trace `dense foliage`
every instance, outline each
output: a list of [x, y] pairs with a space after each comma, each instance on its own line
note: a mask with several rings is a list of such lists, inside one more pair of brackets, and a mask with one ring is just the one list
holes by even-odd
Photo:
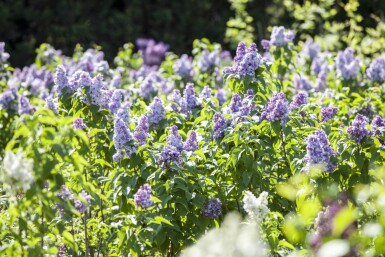
[[[295, 33], [282, 27], [273, 27], [271, 36], [261, 42], [263, 49], [254, 44], [239, 43], [234, 58], [218, 44], [212, 44], [206, 39], [194, 40], [192, 53], [179, 56], [169, 51], [169, 45], [145, 39], [137, 40], [138, 53], [130, 43], [120, 49], [112, 64], [104, 60], [103, 52], [97, 49], [82, 50], [79, 46], [70, 58], [46, 43], [40, 46], [34, 64], [20, 69], [11, 67], [8, 62], [9, 55], [0, 43], [0, 159], [0, 253], [7, 256], [199, 256], [222, 255], [231, 252], [232, 256], [378, 256], [385, 253], [384, 171], [385, 109], [384, 103], [385, 59], [372, 52], [370, 57], [350, 47], [336, 51], [324, 51], [322, 45], [310, 38], [304, 42], [294, 43]], [[208, 233], [194, 247], [182, 250], [192, 245], [211, 228], [219, 228]], [[239, 212], [244, 218], [243, 225], [236, 213], [224, 218], [230, 212]]]
[[[385, 2], [381, 0], [360, 0], [360, 6], [353, 11], [345, 12], [345, 4], [359, 1], [345, 0], [321, 0], [317, 1], [283, 0], [191, 0], [187, 1], [141, 0], [108, 0], [95, 2], [90, 0], [77, 1], [73, 0], [59, 0], [55, 1], [43, 0], [0, 0], [0, 41], [6, 41], [8, 50], [11, 55], [10, 63], [15, 66], [24, 66], [33, 62], [36, 48], [42, 43], [49, 43], [69, 55], [77, 43], [87, 47], [92, 47], [96, 44], [102, 46], [108, 60], [112, 61], [117, 49], [126, 42], [132, 42], [139, 37], [149, 37], [170, 44], [174, 52], [180, 54], [191, 51], [191, 42], [196, 38], [206, 37], [215, 42], [224, 42], [234, 51], [239, 41], [249, 44], [253, 41], [259, 41], [269, 35], [271, 31], [271, 25], [295, 26], [296, 32], [303, 37], [309, 35], [316, 36], [328, 35], [328, 40], [337, 41], [342, 32], [349, 31], [346, 24], [353, 20], [354, 34], [362, 33], [368, 35], [379, 32], [384, 38], [384, 29], [372, 31], [377, 26], [379, 19], [384, 19]], [[351, 19], [353, 15], [360, 19]], [[362, 30], [367, 27], [370, 31]], [[349, 38], [348, 44], [352, 43]], [[361, 43], [359, 38], [356, 42]], [[337, 46], [341, 48], [346, 46]]]

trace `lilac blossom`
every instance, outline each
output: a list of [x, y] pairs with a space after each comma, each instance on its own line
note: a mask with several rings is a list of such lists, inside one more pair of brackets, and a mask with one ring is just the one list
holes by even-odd
[[58, 248], [58, 252], [57, 257], [70, 257], [64, 252], [66, 252], [66, 248], [64, 244], [59, 244], [57, 248]]
[[167, 138], [167, 142], [169, 145], [174, 147], [179, 151], [183, 150], [183, 143], [182, 138], [179, 134], [178, 129], [178, 127], [174, 125], [168, 129], [170, 129], [170, 134]]
[[302, 52], [304, 54], [310, 57], [311, 61], [312, 60], [317, 56], [320, 51], [320, 47], [319, 43], [315, 42], [314, 42], [312, 38], [308, 38], [310, 39], [307, 39], [303, 47]]
[[255, 76], [255, 71], [262, 63], [262, 58], [259, 54], [255, 43], [252, 43], [248, 49], [242, 41], [238, 45], [235, 58], [234, 59], [234, 65], [230, 67], [226, 67], [223, 71], [224, 74], [230, 74], [237, 75], [243, 77], [247, 75], [251, 76]]
[[139, 189], [134, 196], [134, 201], [137, 207], [140, 207], [144, 209], [147, 209], [151, 207], [153, 203], [151, 199], [151, 195], [152, 191], [151, 186], [147, 183], [143, 185], [142, 184]]
[[159, 160], [159, 164], [164, 168], [170, 168], [170, 167], [172, 163], [178, 166], [181, 165], [182, 161], [179, 150], [173, 146], [165, 146], [162, 151]]
[[191, 58], [186, 54], [184, 54], [179, 58], [181, 59], [176, 60], [173, 66], [173, 68], [176, 74], [183, 78], [190, 79], [191, 79], [194, 74]]
[[231, 113], [235, 113], [239, 111], [242, 107], [242, 100], [240, 96], [238, 95], [240, 94], [234, 93], [232, 96], [232, 98], [229, 105], [229, 109]]
[[184, 90], [183, 101], [182, 103], [184, 108], [184, 112], [187, 113], [191, 111], [194, 108], [198, 106], [198, 101], [195, 94], [194, 85], [191, 83], [187, 83], [186, 87]]
[[120, 87], [122, 80], [122, 79], [120, 75], [115, 75], [112, 79], [110, 83], [110, 88], [117, 89], [121, 88], [121, 85]]
[[114, 90], [112, 95], [109, 101], [108, 108], [111, 112], [111, 113], [116, 114], [119, 109], [121, 106], [122, 92], [121, 94], [120, 90]]
[[65, 87], [69, 87], [69, 85], [66, 71], [64, 67], [65, 66], [60, 65], [58, 67], [57, 65], [56, 72], [54, 77], [54, 81], [55, 85], [59, 88], [58, 89], [60, 93]]
[[13, 90], [7, 90], [0, 94], [0, 106], [5, 109], [11, 108], [12, 107], [12, 103], [16, 101], [17, 97], [17, 94], [13, 92], [11, 91]]
[[338, 108], [334, 107], [323, 107], [321, 110], [321, 114], [322, 120], [323, 122], [327, 122], [329, 120], [338, 112]]
[[116, 150], [120, 150], [124, 145], [125, 144], [133, 139], [133, 138], [128, 128], [127, 129], [127, 124], [124, 123], [122, 119], [118, 118], [115, 119], [114, 128], [114, 133], [113, 137], [114, 145]]
[[227, 122], [223, 115], [220, 113], [218, 112], [214, 114], [214, 119], [213, 117], [214, 123], [213, 128], [214, 134], [213, 136], [216, 140], [222, 137], [226, 128], [228, 127], [227, 124]]
[[269, 40], [263, 39], [261, 40], [261, 44], [262, 48], [266, 51], [269, 51], [271, 47], [271, 44]]
[[308, 78], [304, 75], [300, 75], [296, 74], [294, 77], [293, 83], [295, 88], [298, 90], [303, 90], [308, 91], [312, 89], [312, 85]]
[[278, 26], [280, 27], [274, 26], [271, 35], [270, 44], [275, 46], [278, 47], [282, 47], [293, 41], [294, 37], [294, 35], [293, 31], [289, 30], [290, 31], [285, 32], [285, 28], [282, 26]]
[[286, 123], [288, 115], [289, 110], [289, 106], [288, 102], [284, 93], [274, 93], [270, 100], [269, 101], [266, 105], [261, 115], [261, 120], [265, 119], [268, 121], [274, 121], [279, 120], [283, 123]]
[[166, 119], [166, 115], [165, 110], [163, 105], [163, 101], [158, 97], [155, 97], [153, 101], [149, 106], [149, 110], [147, 116], [150, 124], [157, 124], [161, 121]]
[[[91, 103], [95, 105], [101, 106], [103, 102], [103, 91], [104, 87], [103, 83], [103, 79], [102, 75], [97, 75], [97, 76], [93, 78], [89, 88], [89, 92]], [[108, 104], [108, 102], [104, 104]]]
[[215, 93], [215, 97], [216, 97], [218, 101], [220, 106], [224, 104], [225, 103], [227, 99], [225, 90], [221, 89], [217, 89], [217, 91]]
[[200, 97], [201, 99], [205, 99], [207, 100], [211, 99], [211, 88], [207, 85], [206, 85], [201, 92]]
[[336, 64], [337, 74], [341, 76], [342, 76], [343, 79], [347, 80], [352, 79], [357, 77], [360, 67], [360, 62], [358, 57], [354, 57], [354, 51], [350, 46], [343, 51], [340, 51], [337, 55], [336, 60]]
[[206, 50], [203, 50], [198, 60], [198, 65], [199, 69], [203, 72], [206, 72], [211, 68], [215, 67], [219, 62], [219, 54], [217, 50], [210, 52]]
[[19, 115], [25, 114], [29, 114], [32, 115], [36, 110], [30, 103], [27, 97], [23, 96], [20, 96], [19, 99]]
[[307, 162], [310, 167], [316, 164], [322, 164], [326, 165], [326, 170], [331, 173], [334, 169], [334, 165], [331, 163], [330, 158], [335, 155], [335, 152], [331, 146], [324, 131], [322, 130], [317, 130], [312, 134], [308, 136], [307, 141], [305, 161]]
[[183, 145], [183, 149], [186, 151], [191, 151], [193, 152], [197, 150], [198, 148], [197, 133], [193, 130], [192, 130], [186, 140]]
[[148, 74], [140, 85], [139, 88], [139, 95], [144, 98], [146, 99], [150, 99], [156, 95], [157, 91], [156, 84], [162, 80], [164, 79], [159, 77], [161, 75], [156, 72], [152, 72]]
[[112, 157], [113, 161], [115, 162], [119, 162], [124, 159], [125, 154], [123, 150], [118, 150]]
[[289, 109], [292, 110], [296, 108], [306, 104], [307, 102], [307, 95], [303, 92], [297, 93], [299, 94], [294, 95], [293, 100], [290, 104]]
[[80, 71], [75, 72], [70, 78], [68, 82], [69, 83], [69, 87], [73, 90], [77, 90], [77, 89], [86, 87], [91, 85], [92, 84], [92, 80], [88, 72]]
[[181, 95], [180, 90], [176, 89], [174, 89], [169, 97], [169, 100], [173, 101], [175, 103], [171, 103], [170, 106], [171, 109], [176, 112], [180, 111], [180, 109], [182, 105], [183, 99]]
[[88, 211], [91, 204], [91, 197], [87, 192], [83, 190], [79, 195], [80, 196], [82, 200], [79, 199], [75, 199], [74, 201], [74, 205], [78, 212], [79, 212], [83, 213]]
[[353, 121], [351, 126], [348, 127], [347, 132], [348, 133], [350, 138], [354, 140], [358, 143], [360, 143], [363, 139], [364, 138], [370, 134], [369, 130], [365, 128], [367, 127], [366, 126], [369, 122], [368, 118], [360, 114], [357, 114]]
[[150, 66], [159, 66], [165, 57], [166, 53], [169, 48], [169, 45], [162, 42], [160, 42], [156, 43], [153, 39], [140, 38], [135, 41], [139, 50], [141, 50], [143, 59], [145, 65]]
[[[318, 74], [315, 85], [315, 90], [318, 91], [324, 91], [327, 87], [327, 78], [329, 70], [328, 68], [328, 64], [326, 62], [320, 66], [320, 69], [317, 74]], [[315, 60], [318, 58], [314, 59]], [[314, 64], [314, 61], [313, 62]], [[312, 67], [313, 69], [313, 66]]]
[[139, 145], [142, 145], [146, 144], [146, 140], [148, 136], [149, 129], [149, 125], [147, 116], [143, 116], [139, 118], [137, 127], [135, 128], [134, 133], [134, 137], [139, 143]]
[[72, 125], [74, 130], [84, 129], [88, 127], [86, 125], [84, 122], [83, 118], [76, 118], [73, 122], [73, 124]]
[[206, 217], [214, 219], [214, 218], [218, 218], [221, 214], [221, 208], [222, 204], [220, 200], [216, 198], [212, 197], [211, 197], [205, 205], [203, 210], [202, 212]]
[[369, 67], [366, 72], [367, 77], [372, 81], [381, 83], [385, 81], [385, 58], [378, 57], [372, 61]]
[[376, 115], [373, 119], [371, 124], [372, 130], [371, 134], [374, 136], [378, 136], [381, 135], [380, 129], [385, 127], [385, 119], [382, 117], [378, 115]]

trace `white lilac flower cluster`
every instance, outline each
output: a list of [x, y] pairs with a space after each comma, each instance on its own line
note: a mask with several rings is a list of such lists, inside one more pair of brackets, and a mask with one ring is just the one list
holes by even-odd
[[30, 189], [31, 185], [34, 181], [33, 168], [33, 160], [27, 158], [23, 152], [19, 151], [16, 154], [11, 151], [6, 151], [4, 158], [2, 167], [0, 169], [0, 181], [4, 182], [4, 187], [6, 191], [7, 191], [12, 195], [16, 194], [19, 190], [25, 191]]
[[262, 222], [267, 215], [269, 211], [268, 204], [268, 193], [264, 191], [260, 194], [258, 198], [257, 198], [249, 191], [245, 191], [244, 197], [243, 200], [243, 206], [248, 215], [248, 218], [249, 222], [259, 224]]

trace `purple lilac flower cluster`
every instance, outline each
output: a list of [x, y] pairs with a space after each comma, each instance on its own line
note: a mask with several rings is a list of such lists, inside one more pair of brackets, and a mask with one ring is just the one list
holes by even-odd
[[243, 77], [247, 75], [251, 76], [255, 76], [255, 70], [261, 65], [263, 61], [257, 50], [257, 47], [255, 43], [253, 43], [247, 48], [243, 42], [240, 42], [238, 45], [235, 58], [234, 59], [234, 65], [230, 67], [226, 67], [223, 72], [226, 74], [230, 74], [237, 75]]
[[336, 64], [337, 74], [341, 76], [342, 76], [343, 79], [347, 80], [352, 79], [357, 77], [360, 67], [360, 62], [358, 57], [354, 57], [354, 51], [350, 46], [343, 51], [340, 51], [337, 55], [336, 60]]
[[219, 217], [221, 214], [221, 208], [222, 204], [220, 200], [216, 198], [213, 197], [209, 199], [207, 203], [206, 203], [202, 212], [206, 217], [214, 219]]
[[185, 151], [189, 151], [193, 152], [197, 150], [198, 148], [197, 133], [193, 130], [192, 130], [186, 140], [183, 144], [183, 148]]
[[30, 103], [27, 97], [23, 96], [20, 96], [19, 99], [19, 115], [26, 114], [32, 115], [36, 110]]
[[202, 90], [200, 96], [200, 98], [206, 100], [210, 100], [212, 96], [211, 95], [211, 89], [210, 87], [206, 85]]
[[191, 58], [186, 54], [184, 54], [179, 58], [181, 59], [176, 60], [173, 66], [173, 68], [176, 74], [183, 78], [187, 79], [188, 80], [192, 78], [194, 74]]
[[319, 43], [315, 42], [314, 42], [312, 38], [308, 38], [310, 39], [307, 39], [303, 47], [302, 52], [304, 54], [308, 56], [312, 60], [317, 56], [320, 51], [320, 47]]
[[119, 118], [123, 120], [123, 122], [127, 124], [127, 126], [130, 122], [129, 104], [126, 103], [126, 104], [120, 106], [120, 107], [117, 111], [115, 115], [116, 118]]
[[234, 93], [231, 100], [230, 105], [226, 108], [225, 112], [232, 114], [232, 126], [233, 126], [239, 122], [245, 121], [246, 120], [245, 116], [249, 116], [250, 114], [255, 108], [253, 104], [253, 98], [254, 94], [253, 90], [247, 90], [247, 91], [243, 100], [238, 93]]
[[297, 73], [294, 77], [293, 82], [294, 87], [298, 90], [303, 90], [308, 91], [312, 89], [313, 87], [311, 83], [307, 77], [308, 76], [302, 75], [298, 75]]
[[17, 109], [17, 98], [18, 100], [17, 90], [15, 87], [12, 91], [12, 89], [6, 90], [1, 94], [0, 95], [0, 106], [5, 109]]
[[[319, 212], [317, 217], [315, 220], [315, 232], [310, 238], [310, 245], [314, 253], [317, 254], [325, 240], [331, 236], [332, 236], [334, 228], [336, 223], [335, 220], [339, 212], [348, 207], [348, 202], [347, 197], [345, 193], [343, 193], [338, 200], [328, 201], [325, 208]], [[341, 233], [341, 239], [345, 240], [352, 236], [357, 227], [357, 222], [352, 220], [347, 226]], [[359, 249], [357, 245], [351, 245], [349, 251], [343, 256], [358, 257], [359, 255]]]
[[266, 119], [268, 121], [273, 121], [280, 120], [283, 124], [286, 123], [288, 116], [289, 110], [289, 106], [288, 102], [284, 93], [274, 93], [270, 100], [269, 101], [266, 105], [263, 112], [262, 111], [261, 118], [262, 120]]
[[58, 113], [58, 99], [56, 98], [54, 98], [50, 95], [45, 98], [46, 106], [47, 108], [51, 110], [55, 113]]
[[59, 65], [58, 67], [57, 65], [56, 72], [54, 78], [54, 82], [57, 87], [59, 92], [60, 92], [65, 88], [69, 86], [68, 78], [67, 77], [67, 73], [65, 68], [63, 65]]
[[222, 137], [224, 134], [225, 129], [228, 127], [227, 122], [223, 115], [220, 113], [218, 112], [214, 114], [214, 121], [213, 130], [214, 134], [213, 136], [215, 140], [216, 140]]
[[371, 134], [374, 136], [378, 136], [381, 135], [380, 128], [384, 128], [385, 126], [385, 118], [382, 117], [378, 115], [376, 115], [373, 119], [371, 124], [372, 130]]
[[143, 145], [147, 143], [146, 142], [148, 136], [149, 128], [149, 124], [147, 116], [143, 116], [139, 118], [137, 127], [135, 128], [134, 133], [134, 137], [139, 143], [139, 145]]
[[335, 152], [331, 146], [324, 131], [322, 130], [317, 130], [312, 134], [308, 136], [307, 141], [307, 146], [306, 148], [307, 152], [305, 157], [305, 161], [311, 166], [317, 164], [325, 164], [327, 172], [332, 172], [334, 169], [334, 164], [330, 160], [331, 157], [335, 155]]
[[151, 200], [151, 196], [152, 190], [150, 185], [146, 183], [147, 184], [142, 185], [134, 196], [134, 201], [137, 207], [140, 207], [144, 209], [147, 209], [151, 207], [153, 203]]
[[174, 147], [179, 151], [183, 150], [183, 143], [182, 138], [179, 134], [178, 129], [178, 127], [174, 125], [171, 127], [170, 128], [170, 134], [167, 138], [167, 144]]
[[229, 109], [230, 113], [234, 113], [239, 112], [239, 111], [242, 107], [242, 99], [239, 94], [235, 93], [232, 96], [229, 106]]
[[366, 127], [366, 126], [369, 122], [368, 118], [360, 114], [357, 114], [357, 115], [353, 121], [351, 126], [348, 127], [347, 132], [349, 134], [350, 138], [354, 140], [358, 143], [360, 143], [363, 139], [364, 138], [370, 134], [369, 130]]
[[121, 86], [122, 79], [120, 75], [118, 74], [119, 75], [115, 75], [110, 82], [109, 87], [113, 89], [119, 89], [121, 88], [120, 84]]
[[91, 197], [87, 192], [83, 190], [79, 195], [82, 199], [83, 200], [77, 199], [74, 200], [74, 205], [78, 212], [79, 212], [83, 213], [88, 211], [91, 204]]
[[[277, 47], [282, 47], [286, 45], [294, 40], [294, 32], [290, 30], [286, 32], [285, 33], [285, 28], [282, 26], [278, 26], [280, 27], [273, 27], [273, 28], [270, 41], [269, 42], [270, 46], [273, 45]], [[267, 48], [267, 42], [264, 42], [264, 44]]]
[[157, 93], [158, 92], [158, 88], [162, 88], [166, 87], [167, 83], [167, 80], [158, 72], [153, 71], [148, 74], [139, 86], [139, 95], [144, 98], [148, 100], [153, 98]]
[[182, 163], [182, 161], [180, 153], [174, 146], [165, 146], [162, 151], [159, 160], [159, 164], [164, 168], [170, 168], [170, 167], [172, 163], [178, 166]]
[[128, 145], [126, 144], [133, 140], [133, 138], [126, 124], [123, 120], [119, 118], [115, 118], [114, 129], [114, 136], [113, 134], [114, 145], [117, 152], [113, 157], [113, 160], [117, 162], [121, 160], [124, 156], [123, 151], [124, 150], [126, 155], [129, 156], [135, 152], [135, 148], [132, 144]]
[[198, 60], [198, 66], [201, 72], [206, 72], [211, 68], [215, 67], [219, 62], [219, 52], [216, 50], [210, 52], [206, 50], [203, 50]]
[[121, 106], [122, 94], [120, 90], [114, 90], [108, 104], [108, 109], [110, 110], [112, 114], [117, 114], [117, 113]]
[[221, 106], [225, 103], [227, 99], [225, 90], [221, 89], [217, 89], [217, 91], [215, 93], [215, 97], [216, 97], [218, 101], [220, 106]]
[[57, 248], [58, 248], [58, 252], [57, 257], [70, 257], [64, 252], [66, 252], [66, 248], [64, 244], [59, 244]]
[[185, 88], [183, 93], [184, 93], [182, 101], [182, 111], [187, 114], [188, 113], [194, 108], [195, 108], [199, 105], [198, 100], [195, 94], [194, 85], [191, 83], [187, 83], [186, 88]]
[[[73, 195], [68, 188], [64, 185], [62, 185], [61, 190], [61, 191], [62, 192], [58, 193], [58, 197], [63, 201], [61, 202], [66, 203], [68, 201], [73, 199]], [[62, 204], [57, 203], [58, 211], [61, 217], [65, 216], [64, 215], [64, 208]]]
[[337, 113], [339, 109], [335, 107], [323, 107], [321, 110], [321, 118], [323, 122], [327, 122], [329, 120]]
[[378, 57], [372, 61], [369, 67], [366, 72], [367, 77], [372, 81], [381, 83], [385, 81], [385, 58]]
[[73, 122], [73, 124], [72, 125], [74, 130], [84, 129], [88, 127], [86, 125], [84, 122], [83, 118], [76, 118]]
[[156, 125], [163, 120], [167, 119], [166, 118], [166, 115], [164, 105], [163, 107], [163, 102], [159, 97], [155, 97], [153, 101], [149, 106], [149, 110], [147, 114], [148, 120], [150, 124], [152, 124]]
[[174, 89], [170, 95], [169, 98], [169, 100], [173, 102], [173, 103], [170, 104], [171, 111], [172, 110], [176, 112], [179, 112], [181, 109], [182, 104], [183, 100], [182, 96], [181, 95], [180, 90], [176, 89]]
[[294, 95], [293, 100], [290, 104], [289, 109], [290, 111], [295, 109], [296, 108], [306, 104], [307, 102], [307, 95], [303, 92], [301, 92]]
[[314, 249], [318, 249], [320, 246], [322, 242], [322, 238], [326, 236], [331, 235], [334, 225], [334, 222], [332, 222], [335, 217], [338, 213], [346, 204], [346, 202], [342, 202], [334, 201], [330, 203], [329, 203], [324, 210], [319, 212], [317, 217], [315, 221], [316, 230], [310, 240], [311, 247]]
[[153, 39], [140, 38], [136, 40], [136, 44], [138, 48], [142, 53], [142, 57], [143, 59], [144, 65], [151, 66], [159, 66], [165, 57], [166, 53], [169, 48], [169, 45], [162, 42], [161, 42], [156, 43]]
[[76, 89], [87, 87], [91, 85], [92, 83], [92, 78], [91, 78], [89, 73], [84, 71], [76, 71], [70, 78], [68, 81], [69, 85], [69, 87], [73, 90], [78, 90]]

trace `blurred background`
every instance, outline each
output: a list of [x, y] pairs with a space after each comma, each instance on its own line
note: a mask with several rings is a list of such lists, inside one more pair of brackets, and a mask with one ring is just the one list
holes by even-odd
[[342, 1], [338, 0], [305, 1], [297, 0], [125, 0], [106, 0], [102, 1], [86, 0], [0, 0], [0, 41], [6, 42], [6, 50], [11, 56], [10, 61], [13, 66], [23, 66], [33, 62], [36, 55], [35, 49], [42, 43], [48, 43], [57, 49], [61, 49], [65, 55], [71, 55], [77, 43], [86, 48], [100, 46], [105, 53], [107, 60], [111, 60], [125, 42], [134, 42], [138, 38], [144, 37], [162, 41], [170, 45], [170, 50], [178, 54], [191, 52], [193, 39], [206, 37], [211, 41], [223, 44], [225, 49], [234, 50], [239, 40], [260, 42], [261, 39], [269, 37], [271, 26], [282, 25], [295, 31], [297, 40], [308, 35], [326, 36], [332, 30], [338, 37], [338, 31], [348, 30], [363, 33], [370, 33], [370, 31], [362, 31], [362, 27], [376, 29], [377, 33], [385, 33], [385, 28], [377, 29], [378, 22], [385, 19], [385, 0]]

